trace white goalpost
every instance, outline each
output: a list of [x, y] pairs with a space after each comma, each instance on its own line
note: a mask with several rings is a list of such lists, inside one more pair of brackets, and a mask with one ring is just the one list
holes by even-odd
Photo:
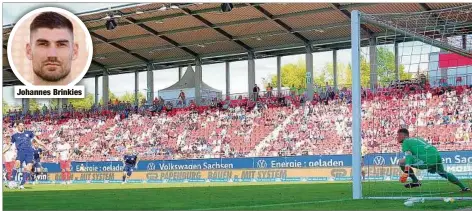
[[396, 131], [401, 127], [409, 130], [410, 136], [421, 137], [440, 151], [445, 171], [454, 174], [465, 186], [472, 187], [472, 160], [460, 161], [462, 157], [472, 157], [472, 117], [472, 96], [472, 68], [472, 4], [466, 4], [459, 7], [411, 13], [379, 14], [368, 14], [355, 10], [351, 12], [352, 104], [352, 199], [380, 199], [399, 200], [403, 199], [442, 200], [472, 200], [472, 192], [461, 193], [456, 185], [447, 181], [453, 176], [437, 176], [437, 169], [414, 170], [422, 185], [416, 188], [405, 188], [403, 183], [399, 183], [399, 176], [403, 173], [398, 163], [404, 156], [401, 152], [401, 144], [396, 142]]

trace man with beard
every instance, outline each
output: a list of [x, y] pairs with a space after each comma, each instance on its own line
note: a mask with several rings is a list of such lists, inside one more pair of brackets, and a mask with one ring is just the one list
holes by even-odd
[[38, 15], [32, 22], [30, 26], [30, 42], [26, 46], [26, 52], [28, 59], [32, 61], [33, 70], [34, 74], [33, 79], [33, 85], [68, 85], [73, 79], [70, 74], [71, 70], [72, 61], [76, 59], [78, 55], [78, 44], [74, 42], [73, 26], [71, 21], [65, 17], [55, 12], [45, 12]]

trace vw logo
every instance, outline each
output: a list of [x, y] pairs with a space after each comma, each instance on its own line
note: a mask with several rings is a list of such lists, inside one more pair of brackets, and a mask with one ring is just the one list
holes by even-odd
[[257, 168], [267, 168], [267, 162], [264, 160], [258, 160], [257, 163]]
[[147, 170], [152, 171], [154, 171], [156, 167], [154, 163], [152, 163], [152, 162], [147, 165]]
[[374, 165], [381, 166], [385, 164], [385, 159], [381, 156], [376, 156], [373, 160]]

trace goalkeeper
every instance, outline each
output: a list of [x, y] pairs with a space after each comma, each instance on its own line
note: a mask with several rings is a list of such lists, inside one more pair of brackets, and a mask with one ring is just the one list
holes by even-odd
[[442, 162], [442, 160], [438, 151], [435, 147], [427, 143], [421, 138], [409, 138], [409, 131], [403, 128], [398, 130], [397, 135], [397, 141], [402, 144], [402, 151], [406, 154], [405, 159], [400, 160], [399, 163], [401, 170], [404, 172], [400, 178], [400, 182], [405, 183], [409, 176], [412, 180], [412, 183], [406, 184], [405, 187], [408, 188], [413, 188], [421, 186], [421, 182], [419, 181], [411, 168], [423, 169], [427, 169], [428, 172], [433, 174], [436, 173], [450, 182], [460, 187], [463, 192], [471, 190], [463, 184], [459, 179], [452, 174], [445, 171]]

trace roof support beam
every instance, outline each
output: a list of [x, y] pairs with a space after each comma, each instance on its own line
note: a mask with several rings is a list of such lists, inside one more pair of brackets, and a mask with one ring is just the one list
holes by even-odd
[[13, 74], [13, 72], [11, 68], [9, 67], [5, 67], [7, 68], [3, 68], [3, 71], [5, 71], [9, 72]]
[[[275, 18], [285, 18], [299, 16], [303, 15], [323, 12], [330, 11], [334, 10], [334, 8], [329, 7], [327, 8], [316, 9], [298, 12], [279, 15], [274, 15]], [[179, 17], [189, 15], [186, 13], [175, 13], [171, 14], [153, 17], [146, 18], [138, 20], [137, 19], [137, 23], [144, 23], [152, 21], [163, 20], [171, 18]], [[208, 13], [220, 11], [220, 7], [213, 7], [215, 8], [210, 8], [198, 10], [191, 11], [190, 15], [195, 15]], [[341, 4], [340, 9], [347, 9], [356, 7], [373, 5], [379, 3], [352, 3], [354, 4], [342, 5]], [[132, 17], [136, 12], [131, 12], [122, 14], [122, 18]], [[94, 30], [106, 28], [103, 23], [99, 26], [95, 27], [90, 27], [89, 30]], [[91, 20], [85, 21], [83, 23], [90, 23], [104, 21], [100, 18]], [[239, 8], [249, 6], [246, 4], [241, 4], [233, 4], [234, 8]], [[154, 9], [148, 10], [142, 12], [148, 13], [157, 12], [159, 9]], [[255, 3], [252, 5], [264, 5], [259, 3]], [[255, 20], [254, 18], [250, 20]]]
[[187, 8], [180, 8], [183, 12], [187, 14], [192, 16], [198, 20], [202, 23], [206, 25], [208, 28], [212, 28], [219, 33], [227, 38], [231, 40], [248, 51], [250, 51], [253, 49], [241, 41], [237, 40], [233, 40], [233, 36], [228, 33], [215, 25], [204, 18], [197, 14], [192, 14], [192, 12]]
[[[242, 24], [252, 23], [261, 22], [267, 20], [266, 18], [253, 18], [255, 19], [240, 20], [217, 24], [214, 24], [214, 27], [221, 28], [221, 27], [237, 25]], [[184, 28], [172, 30], [159, 32], [160, 34], [165, 35], [178, 33], [183, 32], [195, 31], [198, 30], [208, 28], [207, 26], [196, 26], [192, 27]], [[112, 39], [113, 41], [117, 40], [121, 41], [143, 37], [151, 36], [153, 35], [148, 34], [144, 34], [142, 35], [137, 35], [125, 37], [115, 38], [117, 39]], [[88, 29], [92, 31], [103, 28], [103, 26], [98, 26], [100, 27], [92, 27]], [[136, 20], [135, 24], [144, 24], [143, 22]], [[128, 23], [127, 25], [131, 24], [132, 23]]]
[[[351, 19], [351, 15], [349, 11], [344, 8], [338, 3], [333, 3], [329, 4], [336, 10], [339, 11], [339, 12], [350, 20]], [[368, 28], [365, 24], [361, 24], [361, 29], [365, 31], [366, 33], [370, 35], [374, 34], [374, 32]]]
[[[187, 14], [181, 13], [175, 13], [173, 14], [163, 15], [156, 17], [151, 17], [138, 20], [139, 23], [142, 23], [155, 20], [162, 20], [164, 19], [184, 16]], [[220, 11], [220, 7], [212, 7], [214, 8], [209, 8], [197, 10], [192, 11], [192, 14], [201, 14]], [[125, 13], [120, 13], [123, 18], [131, 17], [135, 15], [135, 14], [134, 10], [133, 12]], [[90, 23], [102, 21], [102, 19], [100, 18], [96, 18], [98, 19], [95, 19], [84, 21], [84, 23]], [[160, 12], [160, 10], [158, 9], [151, 9], [149, 10], [145, 10], [142, 12], [147, 13]], [[234, 8], [246, 7], [247, 5], [240, 3], [236, 3], [238, 4], [233, 4]], [[185, 7], [185, 5], [184, 5], [180, 5], [178, 6]], [[106, 12], [110, 12], [108, 11], [103, 11]]]
[[[455, 29], [454, 29], [452, 33], [449, 34], [454, 35], [462, 35], [464, 34], [459, 31], [462, 31], [458, 28], [462, 27], [470, 27], [470, 24], [464, 25], [466, 26], [461, 26], [461, 24], [454, 24], [453, 28], [458, 27]], [[430, 16], [434, 18], [440, 23], [435, 23], [436, 25], [439, 24], [443, 25], [441, 24], [447, 25], [447, 21], [446, 21], [443, 19], [437, 14], [434, 13]], [[424, 12], [425, 11], [429, 11], [434, 10], [425, 3], [418, 3], [418, 4]], [[432, 33], [430, 36], [434, 38], [436, 38], [435, 35], [440, 35], [441, 37], [444, 35]], [[435, 31], [437, 29], [441, 30], [443, 28], [441, 27], [434, 27]], [[446, 27], [446, 28], [442, 30], [448, 32], [447, 26]], [[431, 20], [434, 21], [436, 20]], [[446, 35], [447, 37], [447, 34]]]
[[115, 47], [126, 53], [131, 55], [138, 59], [147, 63], [149, 62], [149, 60], [139, 55], [140, 54], [133, 53], [129, 50], [122, 46], [116, 43], [112, 42], [108, 42], [108, 40], [104, 37], [99, 35], [94, 32], [90, 31], [91, 36], [93, 36], [98, 39]]
[[[285, 18], [295, 17], [304, 15], [309, 14], [319, 13], [334, 10], [331, 8], [320, 8], [322, 9], [317, 9], [304, 11], [285, 14], [277, 15], [273, 15], [273, 20]], [[213, 24], [216, 29], [221, 27], [241, 24], [259, 22], [267, 20], [264, 16], [263, 18], [257, 18], [242, 20], [232, 21], [224, 23]], [[198, 26], [196, 27], [191, 27], [174, 30], [166, 31], [160, 33], [171, 34], [176, 33], [184, 31], [188, 31], [197, 30], [203, 28], [207, 28], [207, 26]], [[140, 20], [136, 20], [136, 24], [141, 23], [146, 23], [152, 21], [161, 21], [167, 19], [166, 16], [160, 16], [158, 17], [154, 17]], [[87, 28], [91, 31], [107, 28], [103, 25]], [[172, 17], [167, 17], [169, 18], [185, 16], [185, 13], [182, 13], [177, 16], [175, 15]], [[190, 14], [196, 15], [200, 13], [193, 12]], [[255, 6], [260, 4], [254, 3]], [[130, 22], [125, 25], [131, 24]], [[346, 7], [341, 7], [344, 8]]]
[[253, 7], [257, 10], [264, 15], [267, 20], [272, 20], [278, 26], [282, 29], [292, 34], [300, 40], [305, 43], [308, 43], [309, 41], [310, 40], [304, 37], [304, 36], [297, 32], [294, 32], [292, 28], [279, 19], [274, 19], [274, 16], [269, 12], [259, 5], [252, 4], [248, 4]]
[[[8, 66], [10, 64], [3, 64], [3, 70], [8, 72], [13, 73], [12, 69]], [[3, 44], [3, 47], [6, 51], [7, 49], [7, 45]]]
[[[425, 11], [431, 11], [432, 9], [425, 3], [418, 3], [418, 4], [424, 12]], [[431, 14], [431, 17], [433, 17], [437, 19], [442, 23], [444, 23], [446, 22], [442, 19], [436, 14]]]
[[[332, 11], [334, 10], [333, 6], [328, 8], [323, 8], [291, 13], [278, 15], [272, 15], [271, 20], [277, 20], [285, 18], [296, 17], [308, 14], [322, 13], [323, 12]], [[260, 18], [256, 18], [244, 20], [232, 21], [224, 23], [212, 24], [213, 28], [219, 28], [227, 26], [237, 25], [241, 24], [261, 22], [267, 20], [267, 17]], [[176, 13], [178, 14], [148, 18], [146, 19], [136, 20], [135, 24], [139, 24], [144, 23], [151, 21], [158, 20], [163, 20], [168, 18], [179, 17], [188, 15], [184, 13]], [[191, 27], [179, 29], [160, 32], [159, 33], [163, 35], [173, 34], [183, 32], [199, 30], [204, 28], [208, 28], [208, 26], [194, 26], [196, 27]], [[367, 6], [375, 3], [355, 3], [348, 5], [340, 5], [338, 9], [344, 10], [361, 6]], [[105, 28], [104, 24], [96, 27], [90, 27], [89, 31], [99, 30]], [[191, 15], [205, 14], [198, 11], [194, 11], [190, 13]], [[135, 36], [129, 36], [131, 37], [118, 38], [121, 39], [127, 39]], [[254, 3], [253, 6], [258, 6], [262, 4], [260, 4]], [[137, 35], [140, 36], [145, 36], [143, 35]]]
[[[319, 13], [334, 10], [331, 8], [321, 8], [323, 9], [318, 9], [310, 10], [299, 12], [284, 14], [278, 15], [274, 15], [272, 16], [272, 20], [276, 20], [284, 18], [296, 17], [304, 15], [309, 14]], [[256, 18], [244, 20], [232, 21], [224, 23], [213, 24], [214, 29], [215, 28], [219, 28], [227, 26], [231, 26], [235, 25], [260, 22], [267, 20], [266, 16], [261, 18]], [[178, 33], [183, 32], [199, 30], [204, 28], [208, 28], [208, 26], [194, 26], [196, 27], [191, 27], [179, 29], [160, 32], [161, 34], [165, 35]], [[106, 27], [104, 26], [98, 26], [96, 27], [90, 27], [88, 31], [92, 31], [102, 29]], [[137, 23], [141, 23], [150, 22], [148, 21], [136, 20], [136, 25]], [[341, 8], [350, 8], [345, 6], [341, 6]], [[162, 20], [162, 18], [156, 18], [154, 19]], [[119, 39], [126, 39], [126, 37], [122, 38]], [[126, 25], [131, 24], [130, 22]], [[253, 5], [257, 5], [259, 4], [255, 4]], [[129, 36], [132, 37], [134, 36]]]
[[425, 11], [429, 11], [432, 9], [425, 3], [418, 3], [419, 6]]
[[[292, 30], [294, 32], [303, 32], [321, 30], [328, 30], [332, 28], [351, 26], [349, 22], [342, 22], [340, 23], [328, 24]], [[233, 36], [233, 40], [241, 40], [257, 38], [258, 37], [271, 36], [287, 34], [287, 32], [283, 31], [276, 31], [274, 32], [269, 32], [259, 33], [241, 36]], [[188, 47], [197, 46], [200, 44], [206, 45], [211, 44], [230, 41], [229, 39], [214, 40], [213, 39], [209, 40], [202, 40], [195, 42], [190, 43], [180, 44], [180, 47]], [[161, 46], [141, 48], [130, 51], [136, 53], [139, 51], [147, 50], [150, 51], [157, 51], [170, 50], [176, 47], [169, 45]], [[96, 54], [95, 57], [105, 56], [117, 54], [119, 53], [105, 53], [103, 54]], [[108, 41], [115, 41], [115, 39]], [[138, 37], [142, 37], [139, 34]], [[151, 36], [153, 35], [148, 35]]]
[[106, 66], [96, 61], [92, 60], [91, 63], [92, 64], [96, 66], [98, 66], [104, 69], [106, 69]]
[[106, 73], [106, 75], [110, 75], [110, 71], [109, 68], [105, 68], [104, 70], [103, 68], [103, 73]]
[[[425, 3], [418, 3], [418, 4], [424, 12], [425, 11], [431, 11], [432, 9]], [[431, 14], [431, 17], [435, 18], [442, 23], [443, 23], [447, 22], [445, 21], [436, 14]]]
[[166, 36], [161, 34], [153, 29], [142, 23], [140, 23], [136, 24], [136, 20], [132, 18], [126, 18], [127, 21], [131, 23], [135, 24], [153, 35], [158, 37], [166, 41], [174, 46], [179, 48], [186, 52], [194, 57], [197, 57], [198, 55], [197, 53], [191, 50], [186, 47], [183, 47], [178, 43], [170, 38]]

